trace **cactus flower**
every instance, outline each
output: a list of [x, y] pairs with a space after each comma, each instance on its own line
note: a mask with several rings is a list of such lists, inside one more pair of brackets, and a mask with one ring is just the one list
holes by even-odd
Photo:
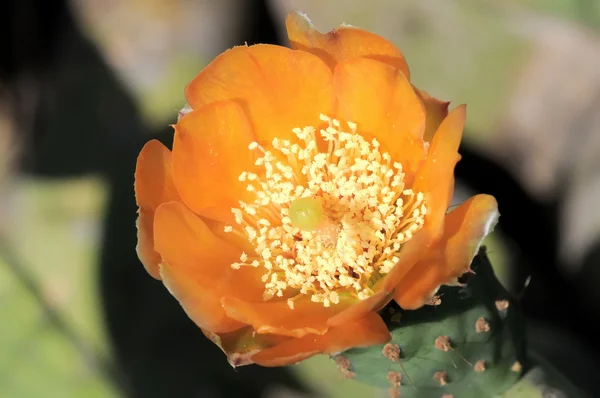
[[429, 301], [441, 285], [456, 283], [459, 276], [466, 272], [483, 239], [498, 218], [496, 200], [488, 195], [475, 195], [448, 213], [454, 187], [454, 169], [465, 120], [465, 106], [459, 106], [448, 113], [448, 105], [415, 88], [410, 82], [409, 69], [401, 52], [383, 37], [346, 25], [325, 34], [316, 31], [305, 16], [292, 12], [285, 21], [292, 48], [265, 44], [235, 47], [221, 54], [197, 75], [184, 90], [187, 102], [176, 124], [172, 152], [154, 139], [146, 144], [139, 155], [135, 177], [135, 192], [139, 208], [137, 252], [148, 273], [163, 283], [205, 335], [221, 347], [233, 366], [255, 363], [265, 366], [289, 365], [319, 353], [335, 354], [351, 348], [385, 343], [391, 335], [377, 312], [393, 299], [404, 309], [417, 309]]

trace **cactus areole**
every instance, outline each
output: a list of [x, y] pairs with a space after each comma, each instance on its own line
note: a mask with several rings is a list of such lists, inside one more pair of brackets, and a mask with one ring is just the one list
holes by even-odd
[[[524, 320], [505, 289], [497, 280], [483, 248], [472, 264], [474, 274], [469, 274], [464, 286], [444, 287], [440, 289], [440, 302], [414, 311], [405, 311], [392, 303], [381, 312], [389, 328], [393, 339], [388, 343], [366, 348], [352, 349], [340, 354], [346, 360], [346, 372], [351, 372], [354, 379], [384, 388], [395, 390], [403, 397], [438, 398], [444, 396], [460, 398], [500, 397], [516, 383], [528, 366], [524, 336]], [[401, 382], [391, 382], [388, 376], [389, 371], [398, 373]], [[396, 346], [398, 354], [390, 359], [388, 346]], [[498, 307], [497, 302], [505, 303]]]

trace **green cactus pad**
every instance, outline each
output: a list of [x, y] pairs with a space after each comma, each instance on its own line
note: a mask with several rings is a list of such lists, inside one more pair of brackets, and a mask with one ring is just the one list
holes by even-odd
[[465, 286], [444, 286], [439, 291], [440, 302], [412, 311], [402, 310], [393, 303], [382, 311], [382, 316], [390, 329], [392, 340], [389, 344], [360, 349], [352, 349], [341, 354], [347, 361], [356, 380], [384, 388], [391, 388], [391, 396], [427, 398], [481, 398], [502, 396], [520, 377], [527, 364], [525, 363], [524, 320], [508, 293], [496, 278], [483, 247], [471, 265], [473, 273], [466, 274]]

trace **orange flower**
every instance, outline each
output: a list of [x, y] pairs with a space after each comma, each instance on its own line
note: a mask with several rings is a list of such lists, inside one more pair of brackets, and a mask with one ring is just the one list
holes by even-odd
[[489, 195], [476, 195], [447, 214], [454, 187], [453, 169], [460, 157], [457, 152], [465, 120], [465, 106], [458, 106], [448, 114], [448, 105], [411, 86], [408, 67], [400, 51], [384, 38], [346, 25], [325, 34], [315, 31], [306, 17], [293, 12], [286, 20], [292, 49], [270, 45], [239, 46], [222, 53], [188, 85], [185, 92], [188, 103], [176, 125], [172, 153], [155, 139], [144, 147], [138, 159], [135, 188], [139, 209], [137, 253], [149, 273], [162, 281], [204, 333], [224, 350], [232, 366], [254, 363], [270, 367], [294, 363], [318, 353], [335, 353], [354, 347], [385, 343], [391, 336], [377, 312], [393, 298], [406, 310], [422, 307], [442, 284], [452, 284], [467, 270], [484, 236], [490, 231], [498, 216], [496, 200]]

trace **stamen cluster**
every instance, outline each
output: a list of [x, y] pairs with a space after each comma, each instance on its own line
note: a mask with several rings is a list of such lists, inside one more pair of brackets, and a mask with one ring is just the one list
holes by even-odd
[[[292, 309], [296, 299], [305, 295], [327, 307], [338, 302], [345, 296], [364, 299], [373, 294], [372, 285], [392, 269], [398, 260], [398, 254], [404, 244], [423, 226], [426, 209], [423, 193], [416, 193], [405, 187], [405, 177], [401, 163], [393, 161], [388, 153], [381, 153], [378, 140], [367, 141], [358, 132], [355, 123], [347, 122], [347, 129], [337, 120], [321, 115], [321, 119], [329, 125], [319, 131], [323, 150], [319, 150], [315, 127], [295, 128], [293, 132], [299, 141], [273, 139], [272, 144], [273, 150], [267, 150], [256, 143], [250, 144], [250, 150], [260, 151], [256, 163], [261, 173], [244, 172], [238, 177], [255, 196], [253, 203], [240, 202], [239, 208], [232, 209], [237, 225], [226, 227], [224, 231], [244, 235], [254, 247], [256, 253], [244, 253], [232, 267], [238, 269], [243, 266], [262, 267], [265, 271], [262, 280], [265, 284], [264, 300], [284, 296]], [[292, 224], [289, 213], [290, 205], [294, 200], [306, 197], [320, 198], [323, 207], [324, 215], [328, 228], [305, 232]]]

